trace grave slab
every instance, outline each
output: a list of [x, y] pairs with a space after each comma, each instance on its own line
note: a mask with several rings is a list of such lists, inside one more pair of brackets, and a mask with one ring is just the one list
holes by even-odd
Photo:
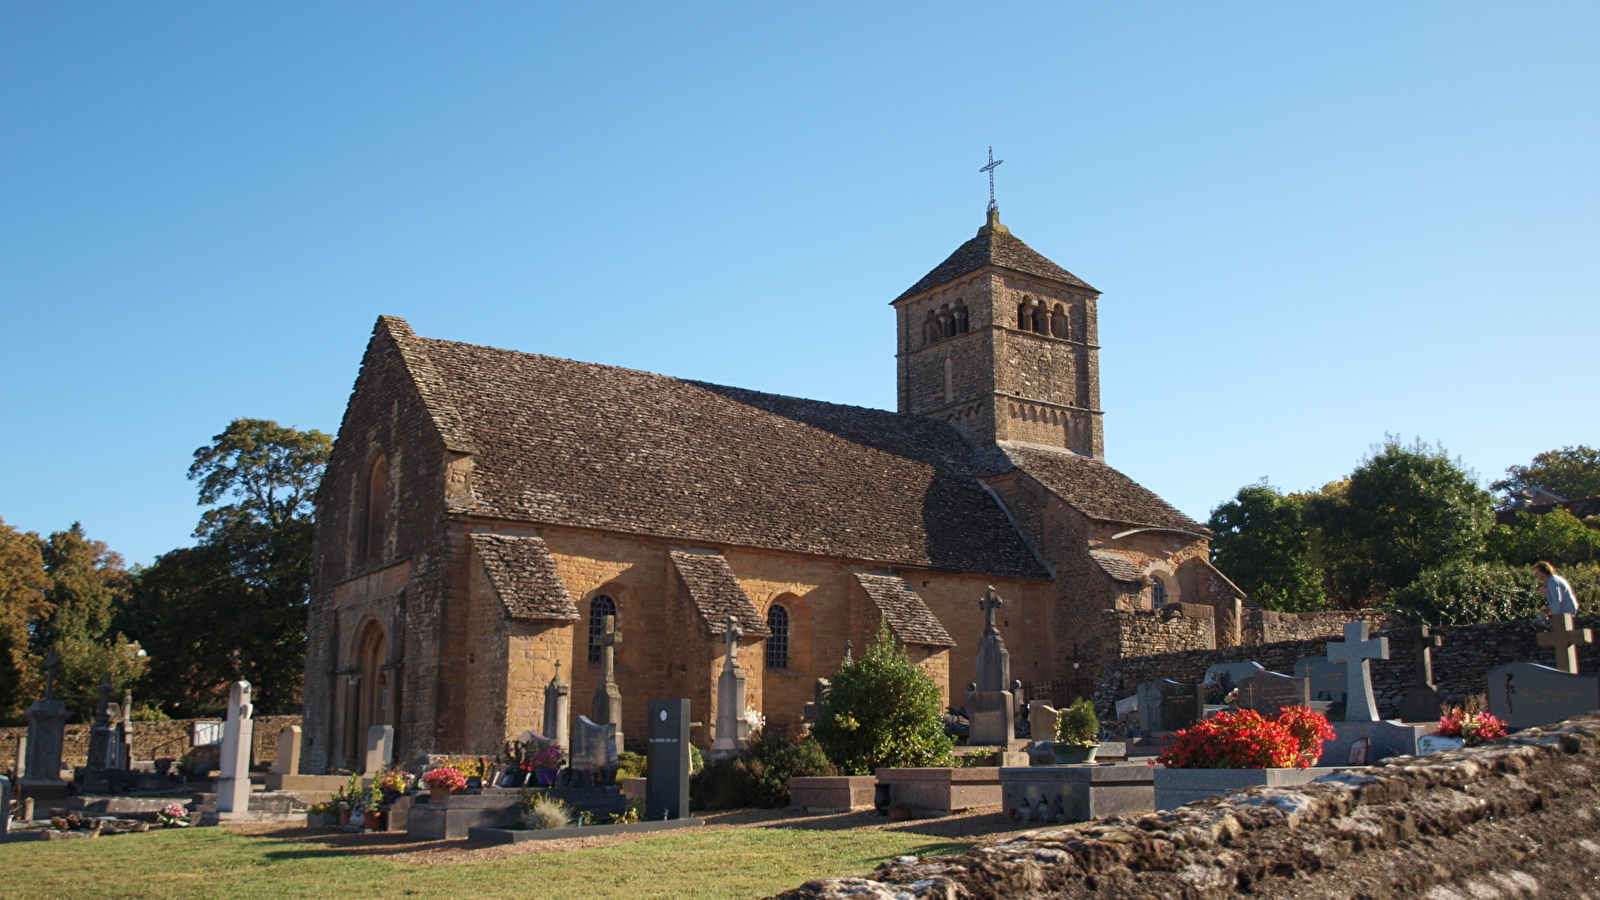
[[536, 829], [524, 830], [487, 827], [470, 827], [467, 837], [472, 840], [488, 844], [512, 844], [530, 841], [539, 841], [623, 834], [656, 832], [701, 826], [705, 821], [695, 818], [683, 818], [664, 821], [643, 821], [637, 823], [587, 826], [556, 829]]
[[1155, 810], [1173, 809], [1185, 804], [1253, 786], [1290, 787], [1308, 783], [1326, 775], [1341, 771], [1349, 767], [1314, 767], [1305, 769], [1280, 768], [1262, 769], [1178, 769], [1156, 768], [1154, 772], [1154, 788]]
[[923, 811], [945, 813], [981, 806], [997, 805], [1001, 802], [999, 766], [967, 769], [939, 768], [883, 768], [876, 771], [876, 781], [890, 785], [890, 802], [907, 801]]
[[1001, 769], [1002, 802], [1005, 812], [1014, 819], [1043, 823], [1075, 822], [1115, 815], [1138, 813], [1154, 809], [1153, 766], [1136, 764], [1005, 767]]
[[791, 799], [790, 806], [805, 809], [809, 812], [837, 812], [873, 808], [876, 776], [818, 776], [792, 777], [789, 782]]
[[1330, 722], [1336, 733], [1336, 738], [1324, 742], [1320, 761], [1326, 765], [1341, 766], [1348, 764], [1352, 745], [1362, 737], [1369, 740], [1367, 763], [1371, 764], [1388, 757], [1417, 755], [1418, 741], [1436, 728], [1436, 723], [1422, 724], [1408, 724], [1393, 720], [1380, 720], [1371, 722]]

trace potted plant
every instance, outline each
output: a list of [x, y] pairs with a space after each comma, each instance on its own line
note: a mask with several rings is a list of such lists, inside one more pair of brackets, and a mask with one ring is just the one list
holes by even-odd
[[404, 771], [398, 768], [384, 768], [379, 771], [373, 782], [373, 787], [377, 790], [381, 805], [391, 805], [406, 791], [408, 784], [408, 779]]
[[910, 820], [913, 816], [917, 808], [915, 804], [904, 800], [892, 802], [888, 807], [889, 821], [903, 821]]
[[1073, 701], [1069, 708], [1058, 717], [1056, 725], [1056, 741], [1051, 745], [1056, 764], [1078, 764], [1094, 762], [1098, 750], [1100, 726], [1092, 702], [1081, 697]]
[[544, 787], [555, 786], [559, 770], [564, 761], [564, 754], [561, 748], [553, 743], [546, 746], [528, 760], [526, 764], [536, 775], [538, 786]]
[[447, 766], [428, 771], [423, 777], [423, 782], [430, 790], [430, 803], [443, 803], [449, 795], [466, 787], [467, 779], [458, 769]]

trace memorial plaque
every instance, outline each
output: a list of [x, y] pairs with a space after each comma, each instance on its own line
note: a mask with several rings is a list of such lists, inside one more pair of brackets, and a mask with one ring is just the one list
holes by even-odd
[[1600, 708], [1600, 674], [1569, 674], [1550, 667], [1529, 663], [1509, 663], [1490, 670], [1486, 678], [1490, 712], [1507, 723], [1508, 727], [1519, 728], [1547, 725], [1572, 717], [1585, 715]]
[[1311, 699], [1332, 701], [1342, 703], [1347, 693], [1347, 666], [1331, 663], [1324, 657], [1309, 657], [1298, 660], [1294, 666], [1294, 676], [1308, 679]]
[[1436, 752], [1458, 750], [1465, 747], [1465, 740], [1458, 737], [1448, 737], [1435, 734], [1428, 734], [1418, 740], [1418, 755], [1425, 755]]
[[1204, 716], [1204, 694], [1201, 685], [1185, 684], [1165, 679], [1140, 685], [1138, 689], [1140, 724], [1144, 732], [1169, 732], [1179, 730], [1193, 724]]
[[1240, 709], [1250, 709], [1268, 717], [1275, 716], [1282, 708], [1290, 706], [1306, 706], [1309, 701], [1309, 682], [1307, 678], [1290, 676], [1268, 671], [1264, 671], [1248, 677], [1239, 682], [1238, 705]]
[[648, 759], [645, 814], [644, 819], [651, 821], [686, 818], [689, 814], [690, 748], [690, 701], [686, 699], [649, 701]]

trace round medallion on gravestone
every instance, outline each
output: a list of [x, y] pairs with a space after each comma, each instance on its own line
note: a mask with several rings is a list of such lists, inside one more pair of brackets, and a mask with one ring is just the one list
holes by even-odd
[[668, 715], [665, 710], [660, 710], [659, 717], [661, 721], [666, 721]]

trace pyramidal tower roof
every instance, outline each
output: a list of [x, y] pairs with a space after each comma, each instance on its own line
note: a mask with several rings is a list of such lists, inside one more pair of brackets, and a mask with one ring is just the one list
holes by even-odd
[[1061, 282], [1092, 291], [1096, 289], [1036, 251], [1010, 233], [1010, 229], [1000, 223], [998, 209], [989, 209], [987, 224], [978, 230], [977, 235], [960, 246], [953, 253], [897, 298], [894, 302], [922, 292], [988, 265], [992, 265]]

